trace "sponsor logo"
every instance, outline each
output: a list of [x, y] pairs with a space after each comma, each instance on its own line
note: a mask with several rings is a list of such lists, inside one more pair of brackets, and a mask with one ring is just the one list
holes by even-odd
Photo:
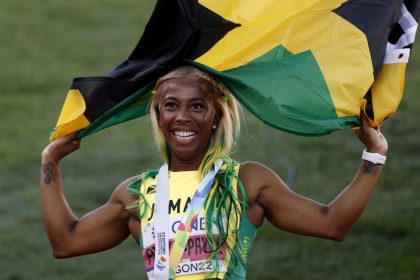
[[162, 271], [163, 270], [166, 268], [166, 258], [163, 256], [162, 256], [158, 259], [156, 267], [157, 265], [158, 269]]

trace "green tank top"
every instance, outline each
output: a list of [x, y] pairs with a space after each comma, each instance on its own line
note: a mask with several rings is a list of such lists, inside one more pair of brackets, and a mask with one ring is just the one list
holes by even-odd
[[[238, 235], [236, 240], [228, 239], [228, 244], [238, 258], [233, 258], [231, 253], [225, 246], [220, 249], [215, 260], [209, 260], [209, 248], [206, 244], [207, 237], [205, 227], [205, 221], [204, 217], [206, 209], [202, 209], [187, 244], [181, 261], [178, 266], [176, 280], [191, 280], [211, 278], [218, 278], [228, 280], [241, 280], [246, 278], [246, 263], [257, 229], [246, 217], [243, 207], [239, 206], [239, 218], [237, 222]], [[142, 174], [139, 179], [128, 186], [130, 192], [140, 196], [139, 200], [126, 207], [127, 209], [138, 208], [139, 218], [141, 222], [141, 230], [140, 243], [147, 273], [149, 277], [153, 272], [154, 257], [153, 214], [155, 199], [155, 191], [157, 180], [157, 171], [153, 170]], [[170, 198], [168, 209], [169, 215], [170, 241], [175, 234], [178, 225], [200, 181], [198, 171], [169, 172]], [[231, 177], [230, 184], [236, 196], [238, 189], [238, 183], [239, 163], [235, 163], [230, 168], [224, 164], [216, 177], [218, 183], [222, 180]], [[217, 189], [214, 185], [208, 196], [213, 196]]]

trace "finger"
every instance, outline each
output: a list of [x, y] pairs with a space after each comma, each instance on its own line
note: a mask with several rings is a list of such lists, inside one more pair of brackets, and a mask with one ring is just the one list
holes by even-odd
[[79, 140], [73, 140], [72, 142], [75, 148], [75, 150], [79, 149], [81, 145], [81, 141]]
[[74, 138], [75, 140], [76, 132], [72, 132], [74, 133], [71, 133], [63, 137], [66, 137], [66, 139], [71, 139], [73, 142]]
[[64, 145], [64, 143], [69, 144], [73, 144], [73, 145], [78, 143], [80, 141], [75, 139], [76, 133], [71, 133], [69, 134], [64, 136], [57, 139], [62, 139], [60, 140]]
[[50, 143], [52, 143], [57, 141], [58, 142], [67, 142], [72, 141], [75, 137], [76, 133], [74, 132], [75, 133], [66, 134], [68, 135], [61, 136], [55, 139]]
[[367, 116], [363, 113], [361, 115], [362, 124], [361, 128], [363, 133], [365, 134], [369, 133], [369, 132], [371, 128], [371, 127], [368, 120]]

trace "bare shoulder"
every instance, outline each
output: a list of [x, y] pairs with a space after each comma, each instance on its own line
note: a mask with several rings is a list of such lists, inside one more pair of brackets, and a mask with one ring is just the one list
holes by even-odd
[[240, 166], [239, 177], [243, 183], [251, 182], [255, 184], [255, 183], [259, 182], [262, 184], [270, 180], [276, 179], [280, 179], [276, 173], [273, 170], [266, 166], [260, 163], [252, 161], [246, 161], [248, 162], [243, 162]]
[[285, 185], [276, 173], [268, 167], [260, 163], [249, 161], [247, 162], [241, 163], [239, 174], [239, 178], [241, 181], [245, 191], [248, 205], [247, 216], [248, 220], [258, 227], [262, 225], [266, 215], [266, 210], [262, 201], [265, 193], [271, 193], [270, 190], [275, 189], [284, 189]]
[[240, 171], [245, 172], [256, 172], [264, 170], [270, 170], [268, 167], [260, 163], [253, 161], [245, 161], [240, 164]]
[[273, 188], [287, 190], [289, 190], [289, 188], [286, 184], [277, 174], [277, 173], [270, 168], [260, 163], [251, 161], [248, 161], [241, 164], [239, 173], [239, 177], [247, 193], [254, 193], [254, 196], [258, 196], [263, 190]]
[[276, 185], [280, 185], [284, 184], [280, 177], [270, 168], [260, 163], [251, 161], [248, 161], [240, 164], [239, 177], [244, 187], [247, 194], [248, 200], [252, 201], [257, 198], [264, 189]]
[[136, 196], [130, 194], [128, 190], [128, 186], [139, 178], [139, 175], [128, 178], [128, 179], [125, 180], [116, 187], [116, 188], [112, 194], [110, 200], [112, 202], [120, 203], [122, 204], [127, 205], [132, 202], [136, 199]]

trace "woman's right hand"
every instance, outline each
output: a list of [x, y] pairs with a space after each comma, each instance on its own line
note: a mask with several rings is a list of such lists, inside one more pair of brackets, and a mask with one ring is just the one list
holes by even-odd
[[42, 160], [44, 161], [46, 160], [51, 162], [57, 163], [63, 158], [69, 154], [80, 148], [81, 141], [73, 139], [77, 133], [71, 133], [71, 134], [61, 137], [57, 139], [52, 142], [43, 150], [42, 155]]

